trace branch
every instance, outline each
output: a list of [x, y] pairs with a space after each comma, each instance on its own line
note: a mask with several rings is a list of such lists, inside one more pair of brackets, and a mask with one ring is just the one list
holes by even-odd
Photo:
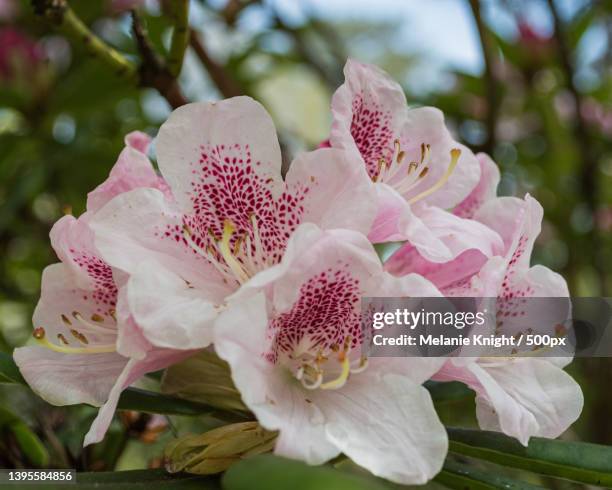
[[162, 60], [155, 51], [148, 37], [147, 31], [142, 23], [140, 18], [135, 10], [132, 11], [132, 29], [138, 50], [142, 58], [142, 62], [139, 71], [141, 86], [155, 88], [169, 103], [173, 109], [189, 103], [180, 90], [179, 86], [176, 79], [164, 65]]
[[497, 120], [499, 111], [499, 89], [494, 71], [493, 62], [493, 55], [486, 27], [482, 19], [479, 0], [469, 0], [469, 2], [479, 35], [482, 53], [484, 61], [484, 77], [486, 86], [487, 108], [486, 126], [487, 128], [487, 139], [483, 146], [483, 150], [487, 153], [491, 154], [495, 148]]
[[176, 78], [180, 74], [186, 50], [188, 46], [190, 37], [188, 17], [189, 19], [189, 0], [176, 0], [170, 3], [170, 14], [174, 21], [174, 25], [169, 53], [167, 63], [168, 69], [171, 75]]
[[66, 36], [83, 45], [90, 54], [110, 66], [117, 76], [121, 77], [133, 83], [137, 81], [137, 70], [136, 65], [93, 33], [89, 29], [78, 17], [68, 5], [66, 0], [31, 0], [35, 13], [48, 19], [51, 23], [59, 28]]
[[232, 76], [220, 65], [210, 57], [199, 36], [195, 31], [191, 31], [190, 38], [190, 44], [196, 54], [207, 71], [210, 77], [217, 87], [223, 96], [227, 98], [242, 95], [244, 92]]

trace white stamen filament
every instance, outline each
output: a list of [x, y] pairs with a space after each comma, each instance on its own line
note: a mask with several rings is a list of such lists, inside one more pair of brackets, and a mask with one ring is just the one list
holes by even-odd
[[[236, 231], [236, 227], [229, 218], [225, 220], [221, 239], [219, 240], [211, 233], [215, 248], [210, 247], [206, 251], [193, 240], [191, 230], [187, 225], [183, 225], [183, 236], [193, 250], [213, 265], [225, 279], [243, 284], [249, 280], [254, 274], [268, 266], [268, 258], [259, 231], [256, 218], [253, 214], [250, 218], [252, 236], [247, 232], [236, 240], [232, 248], [231, 239]], [[216, 249], [218, 255], [214, 254]]]
[[447, 169], [440, 179], [431, 187], [412, 198], [408, 202], [412, 204], [432, 194], [441, 188], [448, 180], [457, 165], [461, 150], [457, 149], [453, 149], [450, 153], [451, 157], [451, 160]]
[[[352, 373], [358, 373], [364, 371], [368, 365], [368, 360], [364, 355], [353, 365], [350, 358], [351, 344], [350, 337], [347, 337], [341, 350], [336, 347], [331, 347], [329, 355], [324, 355], [320, 348], [315, 355], [314, 348], [310, 343], [308, 339], [303, 338], [296, 346], [291, 359], [301, 362], [294, 374], [295, 378], [308, 390], [320, 389], [327, 390], [339, 389], [344, 386]], [[325, 377], [326, 371], [338, 372], [337, 367], [340, 367], [340, 371], [335, 378], [325, 381]], [[328, 365], [329, 361], [333, 364]]]
[[34, 337], [41, 345], [53, 351], [68, 354], [86, 354], [109, 353], [117, 352], [115, 344], [101, 344], [84, 347], [77, 347], [63, 346], [50, 342], [46, 337], [46, 331], [40, 327], [34, 330]]

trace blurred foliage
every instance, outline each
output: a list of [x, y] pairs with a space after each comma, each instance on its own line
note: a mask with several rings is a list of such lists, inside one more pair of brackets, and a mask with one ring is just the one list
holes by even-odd
[[[482, 77], [448, 68], [439, 75], [449, 82], [419, 91], [409, 89], [424, 63], [423, 52], [396, 43], [396, 34], [405, 27], [396, 22], [367, 19], [344, 20], [326, 15], [324, 8], [298, 22], [287, 18], [274, 3], [251, 0], [192, 0], [190, 23], [200, 42], [189, 49], [179, 83], [188, 100], [216, 99], [237, 92], [258, 97], [275, 117], [286, 156], [315, 146], [329, 134], [329, 97], [342, 81], [342, 67], [347, 55], [378, 64], [406, 85], [408, 103], [440, 106], [456, 136], [473, 148], [490, 152], [502, 169], [501, 193], [521, 196], [528, 191], [543, 203], [546, 215], [533, 260], [563, 273], [574, 295], [610, 295], [612, 290], [612, 2], [578, 0], [570, 15], [551, 12], [555, 2], [543, 0], [487, 0], [465, 3], [482, 26], [481, 41], [489, 55]], [[170, 104], [153, 88], [138, 87], [123, 80], [78, 44], [72, 42], [34, 13], [29, 0], [0, 0], [0, 352], [8, 353], [30, 337], [32, 312], [38, 298], [42, 268], [56, 260], [47, 238], [51, 226], [64, 212], [83, 213], [86, 193], [104, 180], [122, 147], [124, 134], [137, 129], [153, 134], [170, 111]], [[52, 467], [94, 471], [160, 467], [163, 448], [175, 435], [212, 429], [218, 422], [175, 415], [164, 417], [129, 411], [120, 412], [102, 444], [82, 450], [82, 439], [96, 412], [91, 407], [49, 407], [21, 385], [3, 385], [0, 378], [0, 467]], [[586, 407], [582, 418], [564, 438], [612, 443], [611, 364], [606, 360], [578, 360], [570, 368], [585, 391]], [[140, 57], [128, 12], [117, 10], [118, 0], [73, 0], [69, 5], [96, 34], [136, 63]], [[152, 47], [163, 56], [168, 52], [172, 24], [159, 2], [150, 0], [139, 11]], [[456, 389], [448, 400], [438, 400], [438, 410], [445, 423], [474, 427], [473, 400]], [[553, 29], [541, 33], [525, 5], [537, 2]], [[229, 488], [247, 488], [250, 480], [231, 470], [226, 479]], [[501, 12], [513, 21], [513, 29], [498, 29], [491, 19]], [[604, 39], [605, 47], [593, 55], [592, 38]], [[154, 391], [159, 390], [159, 382], [151, 378], [144, 383]], [[263, 464], [287, 466], [288, 462], [262, 459]], [[354, 476], [336, 476], [350, 486]], [[326, 468], [308, 478], [325, 478]], [[461, 469], [452, 465], [444, 471], [457, 474]], [[554, 489], [571, 485], [555, 483]]]

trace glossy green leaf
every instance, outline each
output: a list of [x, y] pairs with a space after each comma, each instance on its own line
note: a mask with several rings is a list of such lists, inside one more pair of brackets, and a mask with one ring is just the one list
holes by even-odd
[[501, 465], [513, 467], [555, 477], [601, 486], [612, 486], [612, 447], [588, 443], [564, 441], [532, 437], [527, 448], [522, 446], [517, 440], [495, 432], [448, 428], [448, 432], [450, 440], [450, 451], [493, 462]]
[[22, 376], [11, 355], [0, 351], [0, 383], [20, 383], [25, 384], [25, 381]]
[[221, 419], [234, 421], [239, 420], [248, 420], [249, 416], [245, 414], [230, 412], [221, 412], [217, 409], [211, 406], [136, 388], [128, 388], [121, 395], [117, 409], [130, 410], [152, 413], [175, 415], [210, 415]]
[[[84, 490], [105, 489], [112, 490], [165, 489], [170, 488], [180, 490], [217, 490], [221, 488], [217, 479], [209, 477], [182, 474], [178, 475], [171, 475], [161, 468], [153, 470], [143, 470], [112, 472], [101, 472], [77, 473], [76, 478], [77, 485], [70, 483], [47, 485], [55, 490]], [[21, 485], [17, 487], [22, 490], [39, 490], [42, 485]]]
[[230, 467], [222, 479], [223, 490], [321, 490], [325, 489], [342, 490], [388, 490], [388, 486], [381, 481], [369, 476], [345, 473], [328, 466], [310, 466], [301, 462], [287, 459], [268, 454], [246, 459]]
[[479, 470], [463, 464], [447, 460], [444, 465], [443, 469], [433, 480], [449, 488], [465, 490], [480, 490], [495, 489], [518, 490], [530, 490], [542, 488], [542, 487], [504, 477], [494, 472]]
[[459, 382], [445, 382], [427, 381], [424, 385], [429, 392], [434, 402], [439, 402], [452, 401], [474, 396], [474, 392], [464, 384]]

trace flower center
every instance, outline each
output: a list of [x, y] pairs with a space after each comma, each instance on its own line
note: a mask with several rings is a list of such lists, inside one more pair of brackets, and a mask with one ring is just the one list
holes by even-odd
[[[403, 195], [414, 189], [429, 172], [431, 160], [431, 146], [428, 144], [421, 144], [421, 153], [419, 161], [405, 161], [405, 152], [401, 150], [399, 139], [394, 141], [394, 155], [389, 163], [384, 158], [380, 158], [378, 171], [376, 175], [373, 179], [374, 182], [385, 183], [391, 186], [399, 193]], [[461, 150], [453, 148], [450, 152], [451, 160], [444, 174], [429, 188], [407, 201], [412, 204], [430, 195], [440, 189], [448, 180], [457, 165]]]
[[351, 359], [351, 338], [347, 336], [342, 346], [333, 345], [324, 353], [322, 349], [315, 350], [308, 346], [304, 340], [298, 345], [288, 360], [289, 365], [294, 375], [306, 389], [313, 390], [319, 388], [325, 390], [338, 389], [343, 387], [351, 374], [362, 372], [367, 368], [368, 362], [366, 356]]
[[[94, 313], [88, 321], [79, 311], [73, 311], [71, 315], [72, 320], [65, 314], [61, 314], [61, 319], [67, 330], [66, 335], [61, 332], [57, 334], [57, 344], [48, 339], [46, 330], [42, 327], [35, 328], [33, 332], [33, 337], [43, 346], [54, 351], [67, 354], [86, 354], [109, 353], [116, 352], [116, 340], [117, 334], [115, 312], [111, 309], [110, 314], [113, 321], [113, 325], [108, 325], [104, 324], [104, 317]], [[95, 338], [95, 341], [90, 338]]]
[[183, 224], [183, 234], [187, 242], [194, 251], [209, 261], [221, 274], [225, 279], [243, 284], [258, 272], [272, 265], [263, 245], [255, 215], [250, 216], [251, 229], [239, 236], [235, 236], [236, 227], [231, 220], [225, 219], [221, 239], [216, 237], [212, 230], [208, 230], [212, 240], [205, 250], [194, 241], [192, 232], [188, 225]]

